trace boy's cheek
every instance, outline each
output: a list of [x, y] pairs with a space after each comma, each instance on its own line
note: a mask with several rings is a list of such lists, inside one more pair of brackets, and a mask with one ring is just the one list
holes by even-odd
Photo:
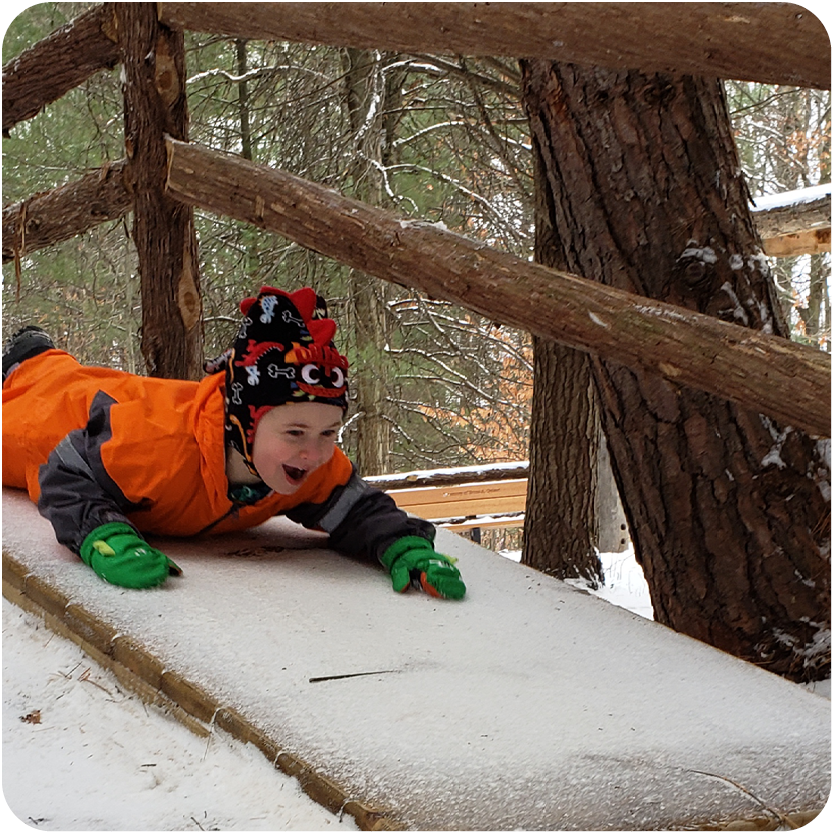
[[260, 468], [258, 461], [265, 468], [279, 468], [287, 459], [286, 451], [278, 446], [275, 446], [267, 443], [258, 448], [255, 448], [253, 455], [256, 468]]
[[327, 452], [321, 462], [319, 466], [324, 465], [329, 462], [332, 458], [335, 452], [335, 443], [332, 443], [329, 448]]

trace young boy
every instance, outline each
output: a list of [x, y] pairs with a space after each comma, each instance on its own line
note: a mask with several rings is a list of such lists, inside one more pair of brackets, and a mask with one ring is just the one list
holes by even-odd
[[433, 551], [434, 526], [399, 510], [392, 499], [363, 481], [335, 442], [347, 407], [347, 362], [331, 343], [336, 327], [320, 297], [310, 287], [290, 293], [264, 286], [257, 297], [242, 301], [243, 322], [232, 348], [206, 369], [212, 374], [198, 382], [146, 378], [106, 368], [84, 366], [55, 346], [40, 328], [26, 327], [10, 339], [3, 356], [3, 485], [26, 489], [42, 515], [51, 522], [58, 539], [108, 582], [130, 588], [152, 587], [181, 572], [171, 560], [147, 543], [142, 534], [185, 536], [223, 533], [255, 526], [278, 514], [329, 534], [332, 548], [347, 555], [375, 557], [389, 570], [395, 591], [403, 592], [413, 584], [436, 596], [461, 599], [466, 589], [451, 559]]

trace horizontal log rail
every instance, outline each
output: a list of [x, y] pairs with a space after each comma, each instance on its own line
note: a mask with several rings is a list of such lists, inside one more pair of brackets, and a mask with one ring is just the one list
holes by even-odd
[[763, 240], [764, 251], [767, 256], [775, 258], [827, 253], [831, 251], [831, 227], [821, 229], [812, 229], [780, 235]]
[[830, 251], [830, 183], [758, 198], [759, 205], [752, 205], [752, 215], [764, 243], [764, 252], [770, 257], [792, 257], [796, 255], [814, 255]]
[[830, 41], [823, 23], [803, 6], [786, 3], [652, 3], [648, 2], [478, 3], [325, 3], [317, 2], [291, 3], [159, 2], [159, 19], [168, 26], [242, 38], [292, 41], [406, 52], [425, 52], [479, 56], [534, 57], [616, 69], [682, 73], [751, 81], [823, 88], [830, 88]]
[[762, 237], [766, 239], [810, 229], [831, 229], [831, 184], [828, 183], [755, 198], [751, 207], [756, 226]]
[[366, 481], [389, 494], [400, 508], [450, 530], [460, 532], [474, 529], [519, 527], [524, 525], [529, 461], [488, 464], [475, 466], [413, 471], [399, 474], [365, 477]]
[[[291, 41], [403, 51], [485, 56], [538, 57], [617, 69], [677, 72], [743, 80], [830, 89], [830, 42], [824, 27], [815, 15], [798, 5], [786, 3], [478, 3], [197, 3], [158, 3], [160, 21], [172, 27], [235, 37]], [[18, 55], [3, 68], [2, 134], [31, 117], [100, 70], [111, 69], [121, 60], [113, 3], [101, 3]]]
[[[132, 210], [132, 193], [125, 181], [126, 160], [118, 160], [90, 173], [80, 179], [41, 193], [3, 208], [2, 239], [2, 258], [4, 262], [70, 238], [106, 221], [118, 219]], [[808, 201], [801, 199], [801, 190], [794, 193], [796, 201], [753, 213], [763, 240], [765, 252], [770, 257], [792, 256], [830, 251], [830, 194]]]
[[525, 514], [511, 514], [488, 516], [481, 516], [473, 518], [455, 518], [437, 521], [434, 525], [455, 532], [460, 532], [486, 529], [523, 527], [525, 522]]
[[132, 210], [133, 198], [125, 182], [126, 160], [119, 160], [90, 173], [79, 179], [48, 191], [36, 194], [24, 201], [4, 206], [2, 217], [2, 261], [6, 262], [40, 249], [69, 239], [107, 221], [119, 219]]
[[527, 489], [527, 478], [482, 482], [466, 482], [443, 486], [431, 486], [416, 488], [398, 488], [387, 491], [400, 509], [453, 531], [461, 531], [478, 528], [523, 526], [525, 516]]
[[818, 436], [830, 437], [830, 356], [814, 348], [626, 292], [521, 259], [427, 223], [403, 220], [384, 210], [345, 197], [334, 190], [281, 171], [195, 145], [168, 139], [168, 189], [173, 196], [193, 205], [252, 224], [275, 233], [374, 276], [453, 302], [499, 323], [503, 323], [634, 368], [663, 375], [677, 383], [707, 391]]
[[815, 186], [769, 197], [759, 198], [760, 206], [753, 206], [753, 217], [764, 244], [765, 253], [772, 258], [829, 252], [831, 248], [831, 204], [830, 183], [825, 186]]
[[94, 7], [32, 46], [3, 66], [2, 83], [2, 130], [5, 137], [17, 123], [35, 116], [46, 106], [81, 84], [98, 71], [113, 68], [121, 59], [112, 3]]

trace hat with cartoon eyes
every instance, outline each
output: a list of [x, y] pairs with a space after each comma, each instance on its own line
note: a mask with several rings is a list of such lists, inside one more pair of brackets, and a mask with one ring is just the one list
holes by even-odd
[[210, 373], [225, 369], [225, 419], [226, 441], [241, 453], [253, 474], [257, 475], [252, 459], [254, 435], [260, 418], [273, 407], [293, 402], [320, 402], [347, 410], [347, 359], [337, 352], [332, 342], [336, 329], [336, 322], [327, 317], [326, 302], [309, 287], [290, 293], [264, 285], [256, 298], [246, 298], [239, 304], [244, 317], [233, 346], [220, 359], [205, 366]]

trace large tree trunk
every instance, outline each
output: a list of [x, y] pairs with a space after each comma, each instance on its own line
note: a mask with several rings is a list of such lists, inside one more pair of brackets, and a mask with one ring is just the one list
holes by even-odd
[[[593, 358], [606, 435], [638, 559], [645, 570], [657, 621], [795, 680], [820, 678], [829, 675], [829, 466], [820, 443], [799, 431], [715, 396], [677, 384], [651, 372], [626, 367], [607, 358]], [[786, 332], [774, 296], [769, 269], [751, 215], [720, 82], [695, 78], [612, 72], [541, 61], [523, 61], [525, 101], [552, 204], [552, 221], [567, 269], [617, 287], [782, 336]]]
[[193, 220], [193, 209], [166, 194], [165, 187], [167, 165], [165, 134], [187, 141], [188, 121], [184, 81], [184, 44], [182, 35], [158, 24], [155, 3], [115, 3], [124, 69], [125, 141], [134, 200], [133, 236], [137, 251], [141, 284], [142, 310], [141, 347], [149, 374], [161, 377], [189, 379], [198, 378], [202, 371], [201, 306], [197, 248]]

